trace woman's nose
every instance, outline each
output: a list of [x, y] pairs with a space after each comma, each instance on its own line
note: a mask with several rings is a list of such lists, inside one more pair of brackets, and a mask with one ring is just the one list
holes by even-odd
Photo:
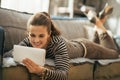
[[39, 42], [40, 40], [37, 36], [34, 40], [34, 42]]

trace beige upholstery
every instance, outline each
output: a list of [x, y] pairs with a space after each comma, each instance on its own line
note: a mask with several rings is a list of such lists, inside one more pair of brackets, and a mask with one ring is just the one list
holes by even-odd
[[103, 66], [99, 64], [95, 65], [97, 66], [97, 68], [95, 72], [95, 80], [119, 80], [120, 78], [120, 62], [115, 62], [117, 63], [113, 63], [108, 65]]
[[22, 66], [18, 66], [16, 67], [5, 68], [4, 67], [3, 72], [2, 80], [29, 80], [29, 77], [28, 70]]

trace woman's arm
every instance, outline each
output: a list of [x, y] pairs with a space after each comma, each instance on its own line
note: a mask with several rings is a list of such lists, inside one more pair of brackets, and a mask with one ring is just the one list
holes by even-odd
[[55, 56], [55, 70], [51, 70], [47, 69], [46, 73], [47, 79], [54, 80], [67, 80], [68, 76], [69, 66], [69, 59], [67, 50], [66, 45], [64, 41], [60, 41], [62, 42], [57, 43], [56, 48], [54, 52]]
[[[67, 80], [68, 76], [69, 64], [69, 59], [65, 43], [63, 42], [58, 42], [60, 43], [56, 43], [58, 44], [53, 47], [55, 48], [51, 50], [54, 50], [55, 58], [54, 62], [55, 60], [55, 69], [53, 70], [47, 69], [39, 65], [38, 65], [32, 61], [28, 59], [23, 60], [23, 62], [31, 73], [33, 73], [44, 76], [45, 79], [50, 80]], [[43, 72], [44, 74], [45, 75], [42, 74]]]

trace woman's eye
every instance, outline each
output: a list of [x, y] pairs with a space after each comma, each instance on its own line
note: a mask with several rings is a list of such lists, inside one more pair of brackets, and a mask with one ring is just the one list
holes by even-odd
[[37, 37], [33, 34], [30, 34], [30, 37]]
[[40, 34], [39, 37], [41, 38], [45, 36], [44, 34]]

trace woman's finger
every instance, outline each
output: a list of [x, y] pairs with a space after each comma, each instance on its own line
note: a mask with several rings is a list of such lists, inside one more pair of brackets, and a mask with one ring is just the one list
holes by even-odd
[[26, 67], [28, 68], [29, 72], [33, 73], [31, 72], [33, 72], [33, 67], [26, 61], [23, 62]]
[[26, 61], [33, 66], [39, 66], [37, 64], [30, 59], [28, 58], [26, 58], [25, 61]]
[[23, 62], [30, 72], [33, 73], [39, 74], [44, 68], [39, 66], [39, 65], [36, 64], [31, 60], [27, 58], [28, 59], [24, 59]]

